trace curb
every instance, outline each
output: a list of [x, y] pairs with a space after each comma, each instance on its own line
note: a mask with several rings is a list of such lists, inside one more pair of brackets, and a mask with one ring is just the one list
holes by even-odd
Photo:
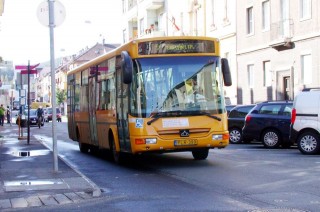
[[[86, 181], [90, 184], [93, 189], [92, 191], [92, 195], [93, 197], [97, 197], [101, 196], [102, 193], [100, 188], [92, 181], [79, 171], [76, 169], [67, 161], [62, 157], [59, 155], [58, 154], [59, 159], [60, 159], [68, 166], [72, 169], [78, 174]], [[47, 145], [47, 144], [40, 140], [37, 140], [48, 149], [51, 151], [53, 150]]]

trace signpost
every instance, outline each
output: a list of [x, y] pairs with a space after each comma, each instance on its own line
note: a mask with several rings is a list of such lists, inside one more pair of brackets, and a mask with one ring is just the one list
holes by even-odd
[[[27, 125], [28, 130], [27, 133], [27, 143], [29, 146], [30, 140], [30, 122], [29, 124], [30, 110], [29, 104], [30, 102], [30, 74], [36, 74], [37, 72], [36, 67], [40, 65], [38, 64], [30, 66], [30, 61], [28, 61], [28, 65], [16, 65], [15, 68], [17, 70], [21, 70], [21, 75], [24, 74], [28, 74], [28, 85], [27, 98], [28, 108]], [[21, 120], [22, 114], [21, 114], [20, 115], [20, 122], [21, 124]], [[22, 108], [22, 111], [20, 112], [23, 113], [24, 112]], [[22, 99], [22, 96], [19, 97]]]
[[58, 172], [57, 142], [57, 138], [55, 130], [56, 128], [56, 105], [55, 82], [55, 68], [54, 45], [54, 27], [60, 25], [64, 21], [66, 14], [64, 6], [57, 0], [48, 0], [41, 3], [40, 4], [37, 11], [38, 18], [41, 24], [49, 27], [50, 37], [50, 54], [51, 76], [51, 82], [52, 106], [53, 110], [52, 117], [52, 130], [53, 148], [54, 170], [56, 172]]

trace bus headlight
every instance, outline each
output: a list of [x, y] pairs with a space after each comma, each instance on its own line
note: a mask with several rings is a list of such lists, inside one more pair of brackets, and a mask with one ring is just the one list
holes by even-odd
[[212, 140], [215, 140], [213, 141], [218, 140], [222, 140], [223, 136], [224, 135], [212, 135]]
[[212, 139], [213, 141], [222, 140], [229, 140], [229, 134], [228, 133], [226, 134], [221, 134], [223, 135], [220, 134], [216, 135], [212, 135]]
[[147, 138], [146, 140], [146, 144], [156, 144], [157, 143], [157, 139], [155, 138]]

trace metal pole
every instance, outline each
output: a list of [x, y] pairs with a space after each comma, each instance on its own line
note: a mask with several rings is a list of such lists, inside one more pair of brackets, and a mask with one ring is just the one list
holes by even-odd
[[28, 61], [28, 69], [27, 67], [28, 75], [28, 87], [27, 98], [28, 110], [27, 125], [27, 143], [29, 146], [30, 140], [30, 118], [29, 120], [30, 114], [30, 103], [29, 105], [30, 101], [30, 61]]
[[11, 100], [10, 113], [10, 126], [12, 126], [12, 116], [13, 102], [13, 90], [11, 90]]
[[49, 10], [49, 18], [50, 38], [50, 54], [51, 74], [51, 83], [52, 111], [52, 132], [53, 152], [54, 168], [54, 172], [58, 172], [58, 162], [57, 143], [56, 126], [56, 104], [55, 83], [55, 66], [54, 45], [54, 29], [55, 25], [54, 20], [54, 6], [55, 0], [48, 0]]

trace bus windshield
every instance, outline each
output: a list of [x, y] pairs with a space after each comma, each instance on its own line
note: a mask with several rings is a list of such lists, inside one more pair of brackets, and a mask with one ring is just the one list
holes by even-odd
[[197, 115], [205, 113], [216, 114], [225, 112], [225, 106], [223, 92], [222, 77], [219, 68], [219, 62], [218, 57], [208, 56], [199, 56], [195, 57], [171, 57], [149, 58], [143, 58], [134, 60], [134, 72], [130, 90], [130, 111], [131, 115], [139, 117], [153, 117], [155, 113], [162, 117], [161, 113], [167, 116], [188, 115]]

